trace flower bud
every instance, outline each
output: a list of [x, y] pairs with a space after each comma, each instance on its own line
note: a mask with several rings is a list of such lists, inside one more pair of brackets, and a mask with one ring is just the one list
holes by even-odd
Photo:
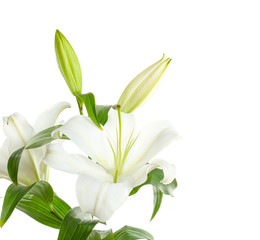
[[56, 30], [55, 39], [55, 50], [59, 68], [69, 88], [73, 95], [81, 94], [82, 90], [82, 78], [80, 65], [77, 57], [72, 47], [65, 37], [64, 36], [59, 30]]
[[154, 91], [158, 85], [160, 79], [162, 75], [166, 69], [171, 60], [172, 59], [168, 58], [165, 59], [163, 54], [163, 58], [146, 69], [135, 77], [128, 85], [123, 92], [117, 104], [121, 106], [121, 111], [127, 113], [129, 113], [133, 111], [147, 100], [148, 98]]

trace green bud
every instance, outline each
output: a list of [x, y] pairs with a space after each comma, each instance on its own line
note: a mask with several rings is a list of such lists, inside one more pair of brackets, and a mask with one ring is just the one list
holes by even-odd
[[77, 57], [72, 47], [65, 37], [64, 36], [59, 30], [56, 30], [55, 37], [55, 50], [59, 68], [69, 88], [73, 95], [81, 94], [82, 90], [82, 77], [80, 65]]
[[146, 69], [135, 77], [127, 86], [120, 97], [118, 103], [121, 107], [121, 111], [127, 113], [129, 113], [133, 111], [138, 107], [146, 102], [148, 98], [154, 91], [158, 85], [160, 79], [162, 75], [172, 59], [168, 58], [164, 59], [164, 55], [163, 54], [163, 58]]

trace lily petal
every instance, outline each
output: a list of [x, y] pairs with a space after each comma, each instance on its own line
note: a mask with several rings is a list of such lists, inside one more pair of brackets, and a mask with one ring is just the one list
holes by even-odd
[[133, 186], [131, 181], [126, 181], [119, 183], [109, 183], [99, 179], [86, 175], [80, 175], [77, 182], [76, 189], [78, 201], [81, 208], [83, 212], [90, 213], [98, 218], [102, 221], [107, 221], [113, 214], [124, 202], [127, 198]]
[[113, 177], [105, 171], [105, 169], [100, 165], [82, 155], [70, 154], [64, 151], [64, 150], [61, 144], [51, 144], [49, 145], [48, 146], [47, 153], [44, 159], [44, 162], [49, 166], [56, 169], [67, 172], [75, 174], [83, 174], [81, 173], [87, 174], [94, 177], [95, 176], [99, 178], [101, 178], [109, 182], [113, 182]]
[[8, 141], [6, 140], [3, 145], [0, 149], [0, 178], [5, 178], [9, 179], [7, 168], [7, 164], [9, 156], [8, 147]]
[[[8, 150], [10, 154], [11, 154], [18, 149], [26, 145], [27, 141], [33, 136], [34, 136], [36, 132], [21, 114], [15, 113], [9, 117], [5, 117], [3, 127], [4, 127], [4, 131], [7, 137], [8, 145]], [[25, 183], [29, 185], [41, 179], [46, 181], [47, 176], [45, 172], [40, 175], [42, 166], [41, 161], [44, 154], [44, 148], [38, 148], [36, 149], [25, 150], [20, 161], [19, 172], [18, 177], [18, 181]]]
[[64, 109], [72, 107], [71, 106], [69, 103], [65, 102], [60, 102], [56, 104], [47, 109], [43, 112], [40, 115], [36, 120], [34, 126], [34, 127], [37, 133], [52, 126], [56, 124], [55, 123], [59, 115]]
[[114, 160], [113, 153], [110, 146], [106, 136], [103, 131], [96, 127], [88, 117], [82, 116], [77, 116], [72, 118], [62, 126], [59, 130], [71, 139], [86, 155], [91, 157], [94, 160], [100, 163], [108, 169], [113, 169], [114, 165]]
[[[118, 115], [118, 111], [114, 109], [110, 108], [108, 115], [108, 120], [104, 127], [103, 127], [105, 132], [111, 143], [114, 149], [116, 149], [116, 145], [118, 129], [119, 127], [118, 122], [119, 124]], [[134, 115], [121, 112], [121, 118], [122, 146], [122, 150], [123, 152], [125, 148], [129, 139], [132, 134], [134, 135], [135, 121]]]
[[27, 141], [37, 133], [35, 131], [22, 115], [18, 113], [15, 113], [9, 117], [4, 117], [3, 120], [3, 126], [5, 134], [6, 135], [9, 142], [9, 152], [11, 153], [13, 152], [19, 148], [26, 145]]
[[119, 176], [118, 180], [120, 181], [124, 181], [131, 176], [134, 180], [134, 187], [138, 186], [144, 183], [147, 179], [147, 175], [153, 170], [157, 168], [162, 169], [164, 174], [164, 178], [162, 179], [161, 183], [166, 184], [168, 184], [172, 182], [176, 177], [176, 169], [174, 165], [160, 159], [157, 159], [153, 160], [148, 164], [141, 166], [138, 165], [136, 166], [124, 175]]
[[[8, 145], [8, 150], [10, 154], [22, 147], [25, 146], [27, 142], [31, 137], [35, 135], [35, 131], [22, 115], [17, 112], [9, 117], [6, 117], [2, 120], [4, 121], [3, 125], [4, 131], [7, 137]], [[27, 182], [25, 183], [32, 182], [29, 180], [35, 181], [39, 180], [37, 163], [35, 163], [33, 155], [34, 151], [37, 156], [37, 150], [27, 150], [23, 152], [23, 154], [20, 163], [20, 170], [18, 176], [18, 181]]]
[[164, 184], [170, 184], [176, 177], [176, 169], [174, 165], [167, 162], [163, 160], [159, 159], [154, 159], [156, 160], [151, 161], [149, 165], [148, 164], [147, 174], [153, 170], [157, 168], [163, 169], [164, 177], [161, 182]]
[[173, 128], [170, 122], [163, 120], [159, 121], [156, 121], [149, 124], [141, 131], [138, 137], [127, 158], [124, 166], [123, 173], [125, 173], [137, 165], [139, 167], [143, 166], [159, 152], [170, 144], [172, 140], [177, 138], [178, 136], [177, 132]]

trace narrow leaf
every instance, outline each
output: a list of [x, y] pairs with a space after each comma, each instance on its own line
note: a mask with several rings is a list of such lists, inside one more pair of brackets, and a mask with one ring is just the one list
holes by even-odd
[[99, 221], [91, 218], [92, 217], [88, 214], [83, 213], [79, 207], [78, 207], [71, 209], [65, 217], [62, 223], [59, 234], [58, 239], [59, 240], [86, 240], [92, 231], [95, 226]]
[[50, 227], [54, 228], [59, 229], [61, 224], [62, 220], [54, 214], [50, 208], [46, 206], [43, 202], [34, 196], [30, 194], [26, 194], [28, 195], [24, 196], [16, 207], [19, 210], [23, 212], [38, 222]]
[[141, 239], [152, 240], [154, 239], [152, 235], [148, 232], [142, 229], [137, 228], [129, 226], [124, 226], [124, 227], [120, 229], [114, 233], [114, 239], [117, 240], [139, 240]]
[[8, 188], [6, 192], [3, 204], [0, 221], [0, 226], [2, 227], [6, 222], [12, 213], [16, 206], [19, 202], [24, 196], [31, 188], [33, 186], [25, 187], [24, 187], [20, 185], [15, 186], [14, 184], [11, 184]]
[[114, 240], [114, 238], [112, 230], [105, 231], [101, 231], [95, 230], [94, 231], [93, 230], [87, 239], [88, 240]]
[[51, 127], [44, 130], [38, 133], [31, 138], [27, 143], [25, 147], [25, 149], [28, 149], [37, 148], [47, 144], [56, 139], [52, 137], [52, 132], [62, 126], [63, 125], [57, 125], [52, 127]]
[[112, 106], [113, 107], [112, 105], [111, 105], [96, 105], [96, 112], [99, 123], [103, 125], [104, 126], [108, 119], [108, 113]]
[[18, 205], [21, 200], [27, 193], [31, 191], [33, 193], [31, 194], [36, 194], [35, 196], [41, 200], [46, 203], [50, 200], [52, 201], [48, 194], [52, 191], [51, 187], [48, 183], [43, 181], [39, 181], [30, 186], [24, 186], [11, 184], [8, 188], [6, 192], [2, 209], [1, 218], [1, 223], [4, 224], [8, 219], [17, 205]]
[[97, 116], [96, 109], [95, 98], [93, 93], [86, 93], [88, 94], [84, 94], [78, 95], [82, 100], [83, 101], [85, 106], [88, 113], [88, 115], [93, 122], [98, 128], [102, 129], [102, 127], [101, 127]]
[[39, 181], [30, 186], [10, 185], [6, 192], [1, 215], [1, 227], [6, 222], [12, 213], [15, 207], [16, 208], [25, 213], [37, 221], [45, 225], [49, 226], [53, 228], [60, 228], [61, 223], [63, 219], [67, 213], [71, 208], [61, 199], [54, 193], [50, 184], [44, 181]]
[[152, 215], [151, 220], [154, 218], [158, 211], [160, 207], [162, 202], [163, 194], [173, 196], [173, 192], [176, 187], [177, 187], [177, 182], [175, 178], [170, 184], [164, 184], [160, 182], [163, 180], [164, 175], [162, 170], [160, 169], [155, 169], [148, 174], [146, 182], [140, 185], [135, 187], [129, 194], [130, 196], [135, 194], [144, 186], [150, 184], [153, 186], [154, 200], [154, 207]]
[[155, 187], [153, 187], [154, 202], [153, 206], [154, 204], [154, 207], [152, 215], [150, 221], [152, 221], [152, 220], [155, 216], [157, 213], [161, 205], [163, 197], [163, 194], [161, 190]]
[[176, 188], [177, 186], [177, 182], [175, 178], [170, 184], [165, 184], [161, 183], [162, 180], [164, 175], [162, 170], [160, 169], [155, 169], [149, 173], [147, 178], [146, 182], [138, 186], [137, 186], [131, 191], [130, 196], [136, 194], [139, 190], [139, 189], [145, 185], [150, 184], [155, 187], [161, 190], [163, 193], [164, 194], [168, 195], [173, 196], [173, 192]]
[[[27, 149], [37, 148], [47, 144], [56, 139], [52, 137], [52, 132], [62, 126], [63, 125], [58, 125], [46, 129], [40, 132], [35, 135], [27, 142], [26, 146], [19, 149], [12, 153], [12, 154], [9, 158], [7, 167], [9, 176], [13, 183], [17, 185], [18, 183], [18, 174], [19, 166], [23, 151]], [[62, 139], [68, 139], [64, 134], [61, 138]]]
[[51, 206], [44, 204], [40, 199], [29, 193], [24, 197], [23, 197], [19, 203], [16, 208], [25, 213], [37, 221], [47, 226], [54, 228], [59, 229], [62, 221], [70, 209], [71, 209], [69, 205], [61, 199], [54, 193], [53, 200], [51, 204]]
[[52, 204], [53, 209], [63, 220], [67, 214], [71, 209], [71, 208], [65, 201], [60, 198], [54, 193]]
[[13, 183], [17, 185], [18, 183], [18, 172], [20, 161], [24, 148], [25, 147], [23, 147], [13, 152], [8, 161], [7, 167], [9, 176]]

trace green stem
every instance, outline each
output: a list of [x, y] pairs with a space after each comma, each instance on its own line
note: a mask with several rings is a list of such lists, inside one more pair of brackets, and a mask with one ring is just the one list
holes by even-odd
[[83, 116], [83, 102], [80, 97], [76, 96], [76, 98], [79, 110], [81, 116], [82, 114]]

